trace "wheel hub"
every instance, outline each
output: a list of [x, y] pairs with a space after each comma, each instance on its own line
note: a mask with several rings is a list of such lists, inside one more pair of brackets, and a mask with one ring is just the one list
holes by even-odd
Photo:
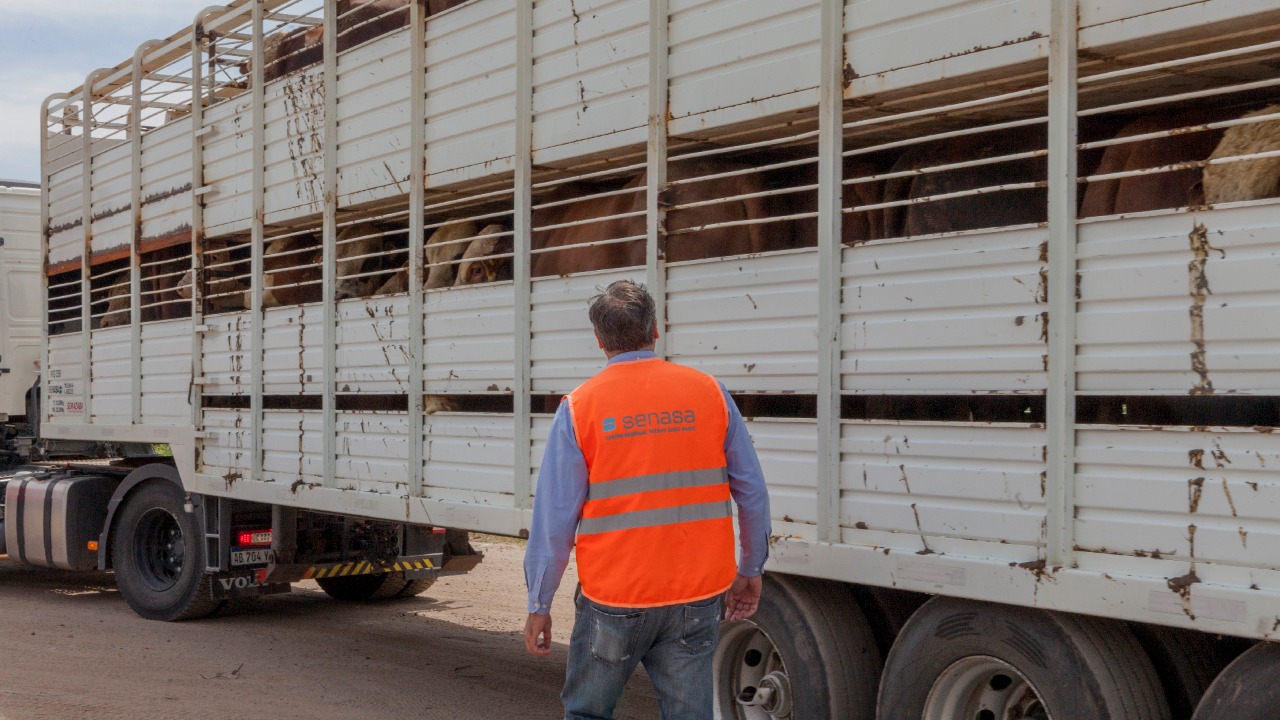
[[955, 662], [940, 674], [929, 694], [922, 720], [1053, 720], [1037, 690], [1015, 667], [997, 658], [986, 656], [974, 656]]
[[718, 717], [740, 720], [784, 720], [792, 716], [792, 697], [790, 681], [779, 651], [770, 638], [757, 626], [749, 621], [722, 624], [721, 638], [714, 661], [717, 698]]
[[161, 508], [154, 508], [143, 514], [134, 530], [135, 563], [142, 579], [151, 589], [162, 592], [175, 586], [181, 577], [185, 561], [185, 543], [181, 528], [175, 516]]

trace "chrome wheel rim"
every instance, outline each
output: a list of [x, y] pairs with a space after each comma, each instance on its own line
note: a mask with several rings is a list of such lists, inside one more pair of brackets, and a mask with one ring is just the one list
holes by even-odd
[[1023, 674], [1011, 665], [997, 658], [986, 656], [974, 656], [955, 662], [943, 671], [934, 684], [927, 699], [922, 720], [1054, 720], [1038, 691]]
[[750, 621], [723, 623], [713, 662], [714, 677], [716, 682], [716, 717], [740, 720], [784, 720], [792, 717], [792, 691], [787, 669], [775, 644], [763, 630]]

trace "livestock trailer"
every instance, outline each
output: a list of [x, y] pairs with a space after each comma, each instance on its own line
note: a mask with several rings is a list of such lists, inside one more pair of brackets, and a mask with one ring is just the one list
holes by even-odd
[[25, 474], [9, 482], [6, 509], [24, 515], [27, 563], [114, 568], [126, 600], [148, 618], [198, 617], [229, 594], [282, 590], [299, 576], [323, 577], [331, 594], [362, 599], [416, 591], [442, 567], [470, 567], [464, 532], [525, 533], [553, 408], [602, 364], [583, 311], [596, 289], [619, 277], [645, 280], [661, 308], [660, 354], [719, 377], [742, 408], [769, 481], [774, 537], [761, 609], [752, 620], [724, 625], [716, 653], [717, 711], [724, 718], [1053, 718], [1057, 719], [1270, 718], [1280, 692], [1280, 520], [1278, 195], [1280, 12], [1269, 0], [428, 0], [234, 0], [45, 102], [42, 179], [46, 296], [42, 436], [119, 444], [119, 462]]

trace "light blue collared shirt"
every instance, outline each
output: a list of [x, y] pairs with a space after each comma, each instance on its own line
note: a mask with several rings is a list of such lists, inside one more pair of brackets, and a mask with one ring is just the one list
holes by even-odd
[[[576, 438], [566, 403], [562, 402], [555, 415], [539, 474], [529, 538], [524, 563], [530, 613], [549, 614], [552, 600], [567, 566], [588, 491], [588, 468]], [[730, 414], [724, 445], [731, 494], [738, 508], [740, 553], [739, 574], [749, 577], [761, 575], [767, 556], [770, 530], [769, 502], [763, 472], [741, 414], [725, 388], [720, 384]], [[608, 364], [655, 358], [654, 351], [641, 350], [620, 354], [608, 360]]]

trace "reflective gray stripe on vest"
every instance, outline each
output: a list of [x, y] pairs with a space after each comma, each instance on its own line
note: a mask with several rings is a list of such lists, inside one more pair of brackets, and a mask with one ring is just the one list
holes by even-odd
[[636, 511], [616, 514], [602, 517], [582, 518], [579, 524], [578, 535], [585, 535], [710, 519], [727, 518], [732, 516], [732, 505], [730, 500]]
[[630, 477], [611, 481], [591, 483], [588, 489], [588, 500], [598, 500], [643, 492], [713, 485], [728, 482], [727, 468], [712, 468], [699, 470], [681, 471]]

